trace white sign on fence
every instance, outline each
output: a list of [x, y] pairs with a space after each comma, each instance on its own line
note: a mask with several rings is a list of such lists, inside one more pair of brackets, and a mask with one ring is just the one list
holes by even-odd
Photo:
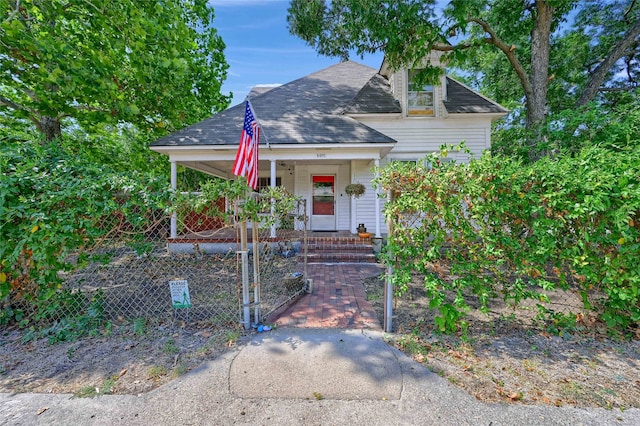
[[188, 282], [185, 280], [177, 280], [175, 281], [169, 281], [170, 290], [173, 308], [176, 309], [187, 308], [191, 308], [191, 304], [188, 286]]

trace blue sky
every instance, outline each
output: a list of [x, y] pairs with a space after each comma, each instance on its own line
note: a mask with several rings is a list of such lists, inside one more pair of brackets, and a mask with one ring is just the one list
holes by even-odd
[[[222, 88], [223, 93], [233, 92], [232, 105], [242, 102], [251, 88], [259, 84], [280, 84], [289, 82], [339, 62], [339, 58], [331, 58], [320, 56], [300, 39], [289, 34], [286, 19], [289, 0], [210, 0], [209, 4], [213, 5], [215, 12], [214, 25], [226, 44], [225, 54], [229, 67], [227, 79]], [[382, 54], [376, 54], [361, 59], [356, 56], [351, 59], [372, 67], [378, 70], [382, 61]]]

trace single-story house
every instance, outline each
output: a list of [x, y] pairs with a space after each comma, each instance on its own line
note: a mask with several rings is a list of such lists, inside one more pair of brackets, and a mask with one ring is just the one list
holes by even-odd
[[[472, 153], [478, 156], [491, 145], [491, 122], [509, 113], [505, 108], [449, 76], [443, 75], [438, 84], [419, 87], [413, 83], [414, 70], [404, 69], [392, 72], [384, 63], [380, 71], [352, 61], [345, 61], [277, 87], [256, 89], [250, 93], [249, 98], [262, 129], [259, 153], [259, 187], [281, 185], [290, 192], [307, 200], [308, 226], [311, 231], [331, 230], [356, 232], [357, 224], [364, 223], [370, 233], [378, 237], [387, 232], [382, 212], [383, 202], [372, 186], [375, 169], [391, 161], [415, 161], [436, 150], [443, 144], [456, 144], [464, 141]], [[169, 157], [172, 167], [172, 181], [175, 189], [176, 165], [181, 165], [226, 179], [235, 179], [231, 172], [238, 146], [246, 107], [243, 102], [154, 142], [150, 148]], [[350, 183], [363, 183], [367, 190], [361, 198], [355, 199], [346, 194], [345, 187]], [[453, 157], [458, 161], [468, 161], [466, 154], [456, 153]], [[437, 65], [437, 55], [430, 58]]]

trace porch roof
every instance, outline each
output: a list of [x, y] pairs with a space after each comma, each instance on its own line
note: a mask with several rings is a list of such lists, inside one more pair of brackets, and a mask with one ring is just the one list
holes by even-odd
[[[377, 70], [352, 61], [347, 61], [329, 67], [299, 79], [251, 97], [251, 102], [257, 117], [262, 127], [261, 144], [279, 145], [308, 144], [383, 144], [396, 143], [394, 139], [363, 124], [344, 114], [348, 108], [350, 113], [362, 101], [354, 103], [359, 94], [361, 99], [363, 88], [371, 86], [370, 82], [377, 74]], [[151, 147], [193, 147], [238, 145], [244, 116], [244, 102], [151, 143]], [[377, 95], [386, 99], [384, 105], [389, 105], [390, 93], [382, 91]], [[371, 94], [368, 90], [365, 94], [370, 98]], [[382, 83], [376, 81], [378, 88]]]

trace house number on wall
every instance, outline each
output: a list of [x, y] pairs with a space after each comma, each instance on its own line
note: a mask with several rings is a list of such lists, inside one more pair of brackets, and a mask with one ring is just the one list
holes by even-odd
[[317, 158], [326, 158], [326, 154], [322, 153], [318, 153], [317, 156]]

